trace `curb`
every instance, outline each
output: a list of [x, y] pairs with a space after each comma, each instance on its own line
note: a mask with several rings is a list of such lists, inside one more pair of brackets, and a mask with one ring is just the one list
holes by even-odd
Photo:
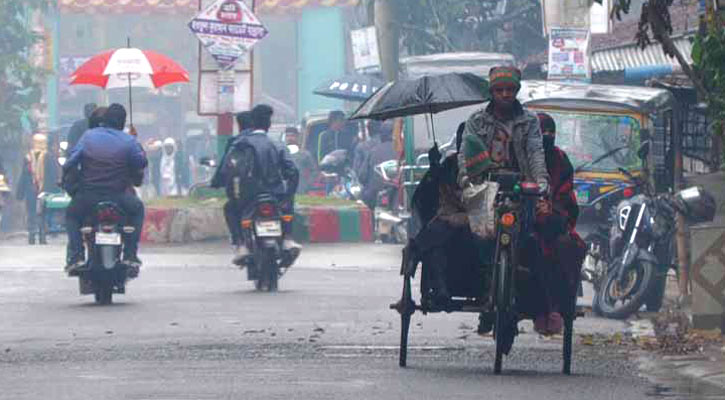
[[[313, 206], [296, 206], [293, 228], [293, 236], [295, 240], [305, 243], [368, 242], [373, 242], [372, 212], [363, 205], [337, 207]], [[166, 208], [147, 207], [141, 238], [141, 243], [186, 243], [207, 240], [228, 238], [228, 232], [222, 208], [215, 207]]]

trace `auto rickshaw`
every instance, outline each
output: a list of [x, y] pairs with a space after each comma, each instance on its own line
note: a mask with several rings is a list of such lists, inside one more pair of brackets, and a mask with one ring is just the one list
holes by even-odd
[[642, 141], [651, 139], [654, 145], [649, 165], [654, 165], [655, 178], [659, 181], [656, 185], [661, 187], [664, 177], [656, 172], [665, 170], [665, 141], [671, 136], [674, 96], [667, 90], [654, 88], [546, 81], [524, 81], [518, 97], [524, 106], [533, 112], [546, 112], [552, 116], [557, 126], [556, 145], [566, 152], [575, 169], [574, 185], [580, 212], [578, 227], [579, 233], [586, 233], [595, 224], [604, 222], [608, 219], [611, 208], [624, 198], [633, 197], [637, 192], [636, 185], [619, 168], [632, 171], [636, 177], [641, 172], [642, 164], [636, 153]]

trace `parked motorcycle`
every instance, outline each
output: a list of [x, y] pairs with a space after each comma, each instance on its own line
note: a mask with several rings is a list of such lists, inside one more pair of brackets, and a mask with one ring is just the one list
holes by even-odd
[[379, 164], [374, 167], [374, 171], [382, 180], [384, 187], [378, 192], [374, 212], [375, 230], [376, 238], [384, 243], [407, 243], [408, 237], [408, 222], [410, 218], [410, 214], [405, 210], [399, 199], [400, 189], [398, 180], [399, 170], [399, 164], [397, 160], [390, 160]]
[[[633, 176], [628, 170], [621, 168], [621, 172], [633, 180], [642, 193], [629, 199], [622, 200], [615, 209], [609, 229], [599, 227], [585, 239], [589, 247], [588, 254], [583, 267], [583, 279], [592, 282], [595, 290], [593, 309], [597, 314], [610, 318], [624, 319], [646, 305], [648, 311], [658, 311], [663, 304], [667, 273], [670, 268], [675, 268], [674, 255], [675, 215], [680, 212], [690, 223], [700, 223], [712, 221], [716, 209], [714, 199], [704, 188], [697, 186], [688, 188], [675, 193], [654, 194], [646, 178]], [[646, 142], [639, 152], [641, 159], [646, 159], [648, 147]]]
[[254, 281], [256, 290], [273, 292], [277, 290], [279, 280], [300, 254], [299, 250], [283, 251], [283, 244], [284, 237], [283, 224], [291, 224], [293, 220], [293, 215], [284, 215], [276, 197], [269, 194], [261, 194], [256, 197], [254, 206], [248, 217], [242, 220], [242, 226], [247, 247], [251, 250], [252, 255], [241, 262], [247, 267], [248, 280]]
[[347, 151], [343, 149], [337, 149], [325, 155], [319, 165], [320, 172], [326, 187], [326, 192], [327, 196], [350, 200], [359, 200], [362, 190], [362, 188], [356, 174], [353, 169]]
[[131, 267], [121, 262], [121, 258], [123, 247], [128, 235], [134, 233], [135, 227], [125, 225], [126, 219], [123, 210], [113, 202], [108, 201], [97, 204], [81, 230], [84, 239], [87, 256], [85, 265], [73, 272], [71, 276], [78, 276], [81, 295], [94, 294], [95, 302], [102, 305], [107, 305], [112, 303], [113, 294], [124, 294], [127, 280], [138, 276], [138, 268]]

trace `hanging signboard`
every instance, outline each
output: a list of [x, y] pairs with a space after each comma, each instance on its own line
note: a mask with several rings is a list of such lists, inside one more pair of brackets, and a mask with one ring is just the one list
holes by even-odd
[[252, 46], [269, 33], [243, 0], [216, 0], [189, 22], [188, 26], [200, 41], [205, 49], [216, 61], [222, 70], [230, 69], [242, 58], [247, 56]]
[[566, 80], [591, 81], [590, 53], [590, 34], [588, 29], [566, 28], [552, 27], [549, 39], [549, 50], [548, 79], [553, 80]]
[[[202, 116], [212, 116], [249, 109], [253, 98], [252, 82], [253, 72], [253, 49], [239, 56], [234, 64], [219, 63], [200, 38], [198, 54], [199, 77], [198, 82], [197, 113]], [[198, 0], [200, 16], [210, 9], [222, 9], [221, 5], [227, 1], [211, 0]], [[243, 0], [236, 3], [243, 3], [247, 10], [251, 10], [250, 14], [254, 15], [254, 0]], [[230, 12], [233, 11], [231, 7], [226, 9]], [[223, 67], [229, 68], [224, 71]], [[189, 25], [191, 29], [192, 21]]]
[[376, 30], [374, 26], [350, 31], [354, 65], [355, 70], [362, 70], [375, 67], [380, 67], [380, 62]]

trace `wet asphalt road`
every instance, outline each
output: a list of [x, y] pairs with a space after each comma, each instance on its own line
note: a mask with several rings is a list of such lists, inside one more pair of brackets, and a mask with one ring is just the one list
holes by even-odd
[[[561, 376], [561, 341], [533, 335], [530, 322], [521, 324], [525, 332], [518, 337], [511, 356], [504, 361], [504, 376], [492, 375], [493, 341], [475, 334], [476, 316], [468, 314], [413, 316], [409, 369], [397, 367], [399, 317], [387, 307], [399, 295], [401, 282], [397, 274], [399, 248], [381, 245], [308, 245], [297, 266], [281, 281], [281, 292], [275, 294], [255, 293], [240, 271], [228, 265], [228, 248], [219, 242], [189, 246], [144, 248], [143, 258], [146, 264], [140, 278], [129, 283], [127, 295], [114, 297], [116, 304], [105, 307], [93, 306], [91, 297], [79, 297], [76, 281], [61, 274], [62, 244], [31, 248], [13, 241], [0, 246], [0, 399], [429, 399], [622, 399], [683, 398], [642, 377], [628, 350], [575, 344], [574, 376]], [[589, 317], [576, 321], [577, 333], [615, 333], [627, 328], [623, 323]]]

